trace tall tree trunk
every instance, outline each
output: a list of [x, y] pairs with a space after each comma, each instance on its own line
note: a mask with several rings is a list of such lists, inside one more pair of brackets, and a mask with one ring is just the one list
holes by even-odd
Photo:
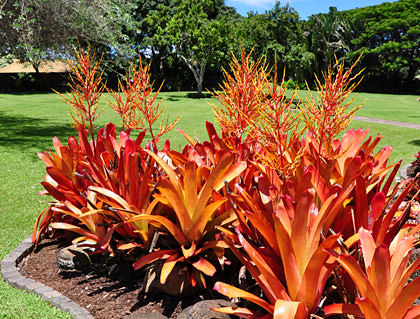
[[32, 64], [32, 65], [37, 75], [39, 74], [39, 65], [41, 64], [37, 63], [36, 63]]
[[197, 94], [200, 95], [202, 94], [202, 82], [203, 81], [197, 83]]
[[195, 63], [185, 57], [181, 55], [181, 57], [188, 66], [189, 68], [193, 73], [195, 79], [197, 83], [197, 94], [202, 94], [202, 85], [203, 83], [206, 66], [206, 61], [204, 61], [200, 63]]

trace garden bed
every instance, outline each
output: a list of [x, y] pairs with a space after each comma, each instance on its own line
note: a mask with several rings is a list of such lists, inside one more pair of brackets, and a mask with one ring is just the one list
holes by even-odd
[[98, 263], [91, 269], [84, 271], [72, 270], [68, 271], [60, 269], [57, 264], [57, 255], [62, 246], [58, 240], [45, 240], [40, 244], [38, 249], [31, 253], [19, 264], [20, 272], [23, 276], [31, 278], [48, 286], [61, 293], [85, 308], [96, 318], [123, 318], [132, 314], [149, 313], [155, 312], [160, 313], [170, 318], [176, 318], [183, 308], [201, 300], [200, 296], [183, 300], [178, 299], [168, 296], [144, 296], [143, 291], [143, 272], [132, 273], [124, 279], [116, 273], [117, 278], [111, 279], [103, 270], [107, 269]]

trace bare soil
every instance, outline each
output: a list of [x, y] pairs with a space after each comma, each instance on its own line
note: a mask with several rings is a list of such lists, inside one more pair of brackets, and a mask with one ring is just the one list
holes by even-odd
[[35, 251], [26, 257], [19, 266], [22, 275], [40, 282], [50, 287], [66, 296], [88, 310], [96, 319], [117, 318], [123, 318], [132, 314], [158, 312], [170, 318], [176, 318], [183, 308], [187, 307], [203, 299], [203, 295], [183, 300], [168, 296], [148, 296], [143, 293], [143, 285], [144, 271], [125, 271], [121, 274], [110, 274], [110, 267], [99, 260], [93, 261], [93, 267], [85, 271], [78, 271], [74, 270], [68, 271], [60, 269], [57, 264], [57, 255], [60, 249], [64, 247], [56, 240], [44, 240]]

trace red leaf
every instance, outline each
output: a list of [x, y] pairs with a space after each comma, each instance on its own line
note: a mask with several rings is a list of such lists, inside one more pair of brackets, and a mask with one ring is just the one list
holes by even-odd
[[372, 200], [371, 209], [369, 216], [368, 223], [369, 229], [372, 229], [375, 222], [378, 218], [383, 210], [385, 206], [386, 198], [384, 194], [385, 193], [380, 192], [375, 194]]
[[177, 249], [173, 249], [169, 250], [161, 250], [150, 253], [139, 259], [135, 262], [133, 263], [133, 267], [136, 271], [137, 270], [148, 264], [161, 259], [167, 259], [176, 254], [177, 254]]

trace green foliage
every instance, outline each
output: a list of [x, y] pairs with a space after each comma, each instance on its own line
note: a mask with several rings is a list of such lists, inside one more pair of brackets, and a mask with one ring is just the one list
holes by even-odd
[[[168, 23], [167, 30], [167, 34], [175, 48], [176, 52], [187, 65], [192, 72], [197, 83], [197, 93], [202, 94], [202, 85], [207, 66], [213, 63], [218, 64], [225, 57], [224, 52], [226, 41], [225, 33], [227, 33], [226, 24], [226, 19], [222, 17], [217, 19], [217, 9], [212, 1], [186, 0], [179, 0], [174, 3], [175, 10], [172, 17]], [[212, 20], [211, 16], [215, 17]]]
[[278, 0], [272, 9], [263, 14], [249, 13], [248, 16], [240, 20], [234, 24], [234, 37], [232, 45], [234, 53], [238, 51], [242, 43], [247, 51], [253, 50], [253, 57], [264, 57], [270, 65], [274, 65], [276, 59], [280, 73], [285, 69], [286, 75], [286, 79], [295, 79], [303, 82], [307, 74], [310, 73], [310, 66], [313, 64], [314, 54], [307, 50], [306, 40], [303, 31], [303, 25], [296, 10], [295, 10], [287, 4], [283, 7]]
[[72, 48], [78, 38], [83, 48], [90, 44], [102, 57], [106, 75], [112, 75], [108, 83], [116, 88], [119, 79], [113, 78], [123, 76], [131, 63], [135, 61], [139, 53], [151, 63], [151, 77], [161, 83], [165, 77], [164, 90], [197, 89], [216, 87], [220, 79], [220, 68], [225, 67], [232, 51], [237, 53], [242, 43], [249, 52], [253, 47], [253, 57], [264, 56], [271, 66], [277, 57], [279, 73], [285, 69], [286, 78], [301, 83], [307, 80], [311, 87], [315, 80], [313, 73], [319, 75], [328, 68], [328, 63], [336, 57], [353, 63], [363, 52], [363, 58], [358, 65], [359, 69], [367, 68], [362, 90], [389, 92], [418, 91], [420, 78], [419, 45], [419, 0], [404, 0], [340, 12], [332, 6], [327, 14], [313, 14], [308, 21], [302, 21], [294, 8], [276, 1], [272, 8], [261, 14], [250, 13], [244, 18], [222, 0], [109, 0], [97, 1], [8, 0], [0, 8], [0, 36], [5, 40], [0, 43], [0, 53], [31, 63], [36, 70], [42, 60], [73, 57]]
[[[353, 49], [348, 55], [354, 59], [363, 52], [363, 57], [362, 64], [366, 66], [366, 70], [369, 76], [375, 79], [385, 78], [389, 85], [396, 85], [413, 87], [416, 74], [420, 68], [420, 58], [418, 53], [420, 46], [419, 40], [420, 34], [420, 29], [418, 21], [420, 20], [420, 2], [416, 0], [403, 0], [364, 8], [351, 10], [344, 13], [345, 18], [352, 22], [357, 21], [364, 21], [363, 26], [354, 34], [358, 35], [349, 41]], [[355, 27], [354, 23], [349, 26]]]
[[60, 1], [44, 0], [40, 1], [30, 0], [13, 0], [4, 2], [1, 7], [0, 22], [0, 34], [4, 40], [0, 44], [0, 54], [10, 54], [22, 61], [31, 63], [36, 71], [42, 60], [72, 57], [72, 48], [77, 38], [83, 44], [90, 43], [98, 49], [112, 45], [119, 49], [123, 40], [120, 36], [122, 26], [129, 21], [124, 10], [130, 8], [129, 2], [108, 0], [99, 2], [93, 1]]
[[315, 57], [314, 61], [315, 65], [314, 72], [318, 74], [327, 68], [329, 63], [335, 58], [333, 56], [342, 57], [348, 49], [348, 45], [344, 40], [344, 39], [348, 32], [348, 27], [341, 13], [334, 7], [330, 7], [329, 13], [325, 14], [312, 15], [306, 24], [307, 31], [309, 34], [309, 50], [314, 53]]

